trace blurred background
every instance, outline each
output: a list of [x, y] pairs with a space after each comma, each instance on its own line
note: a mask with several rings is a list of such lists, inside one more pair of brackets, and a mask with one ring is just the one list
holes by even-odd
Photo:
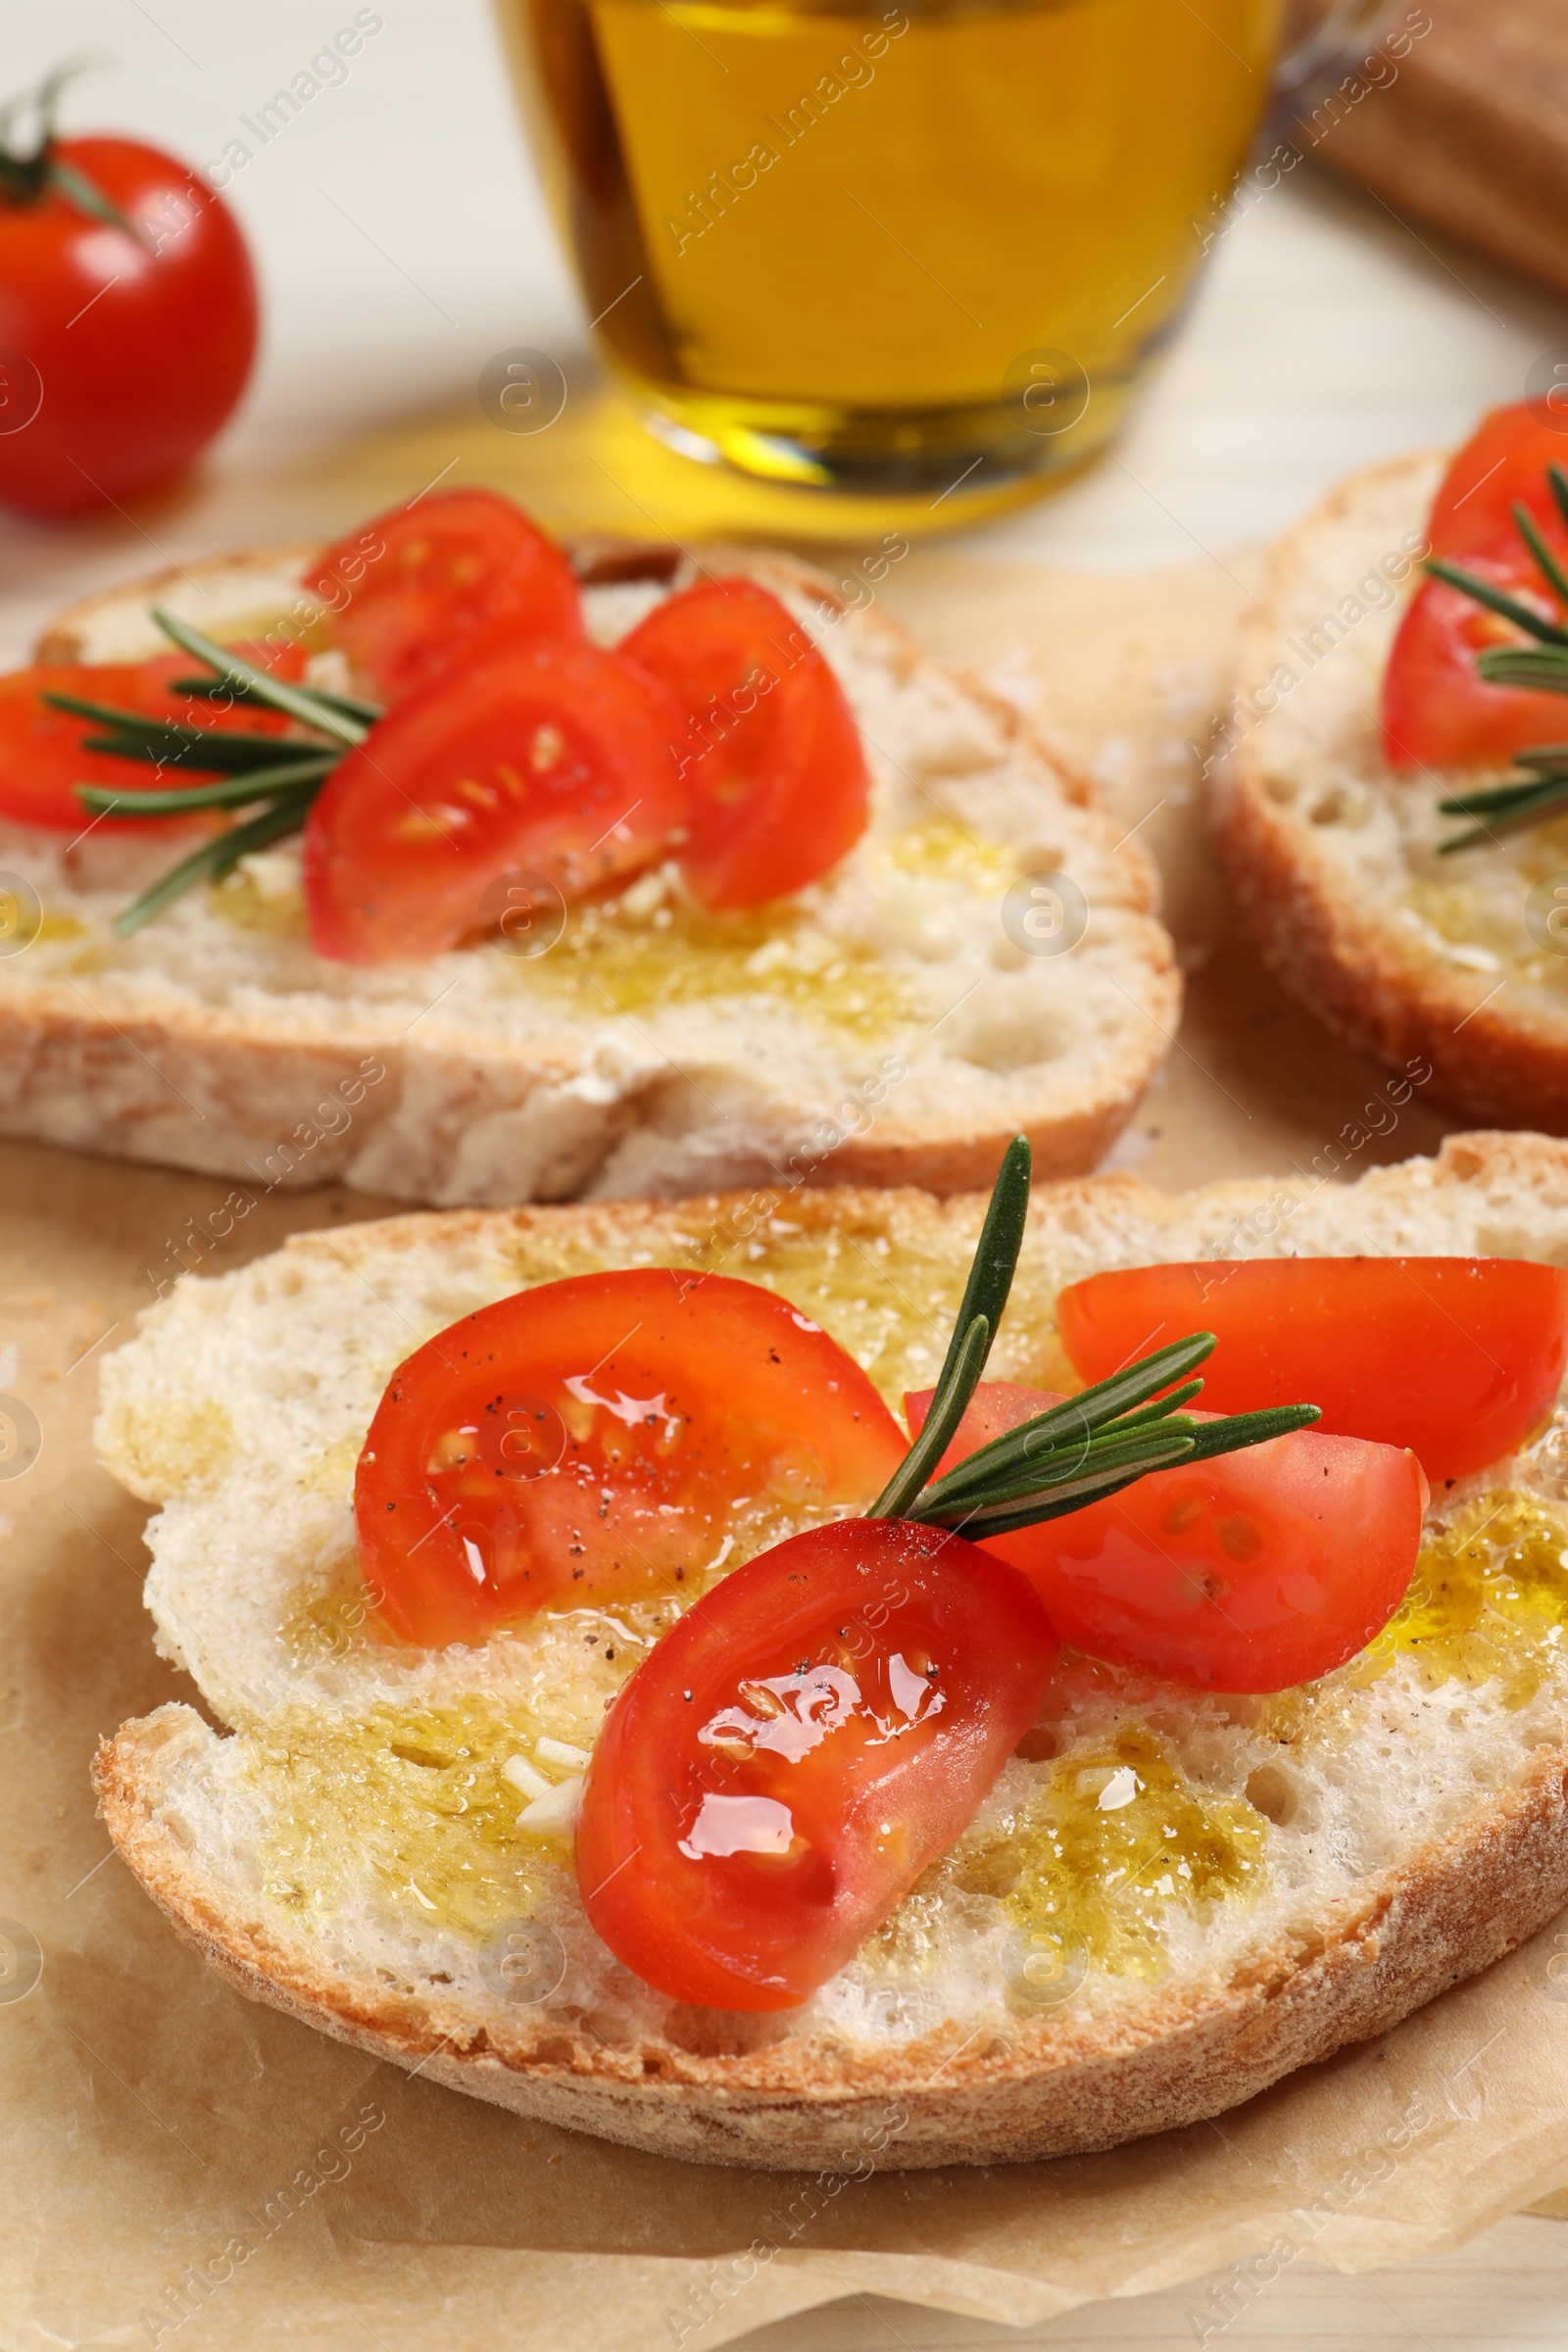
[[[254, 151], [223, 189], [254, 250], [266, 307], [261, 361], [238, 414], [189, 480], [127, 513], [61, 527], [0, 520], [0, 658], [19, 655], [41, 610], [137, 561], [330, 526], [441, 471], [512, 487], [555, 522], [674, 535], [736, 521], [721, 474], [643, 446], [635, 425], [606, 432], [581, 305], [546, 215], [486, 0], [383, 0], [346, 71], [262, 144], [241, 126], [356, 15], [348, 0], [277, 0], [266, 9], [190, 0], [3, 0], [5, 82], [20, 90], [69, 55], [102, 60], [65, 97], [65, 129], [122, 128], [203, 167], [240, 138]], [[1109, 572], [1214, 560], [1278, 531], [1344, 470], [1421, 444], [1456, 439], [1484, 406], [1520, 397], [1532, 367], [1568, 339], [1568, 11], [1559, 0], [1401, 0], [1386, 22], [1420, 25], [1394, 80], [1359, 97], [1309, 93], [1304, 123], [1271, 125], [1235, 212], [1220, 221], [1189, 319], [1109, 458], [1049, 499], [960, 537], [971, 555]], [[476, 387], [488, 360], [525, 344], [559, 364], [568, 395], [558, 423], [531, 437], [500, 431], [481, 414]], [[1267, 168], [1282, 139], [1301, 161]]]

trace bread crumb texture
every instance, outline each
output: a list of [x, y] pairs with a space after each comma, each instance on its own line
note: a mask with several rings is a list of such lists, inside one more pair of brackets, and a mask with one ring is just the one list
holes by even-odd
[[[711, 1582], [814, 1510], [797, 1487], [664, 1592], [622, 1605], [556, 1611], [474, 1648], [416, 1651], [381, 1634], [360, 1579], [350, 1500], [354, 1459], [395, 1363], [450, 1321], [523, 1285], [604, 1265], [708, 1266], [766, 1283], [819, 1321], [860, 1360], [893, 1403], [935, 1370], [978, 1230], [982, 1203], [908, 1194], [814, 1192], [749, 1225], [746, 1199], [419, 1219], [309, 1236], [224, 1279], [185, 1281], [105, 1365], [100, 1449], [124, 1483], [156, 1502], [148, 1594], [162, 1649], [189, 1669], [226, 1733], [174, 1706], [121, 1735], [137, 1788], [131, 1860], [154, 1884], [172, 1854], [201, 1857], [202, 1912], [239, 1922], [265, 1979], [330, 1978], [341, 2013], [451, 2023], [514, 2057], [677, 2082], [718, 2065], [731, 2087], [837, 2083], [979, 2037], [1060, 2064], [1129, 2039], [1321, 1956], [1396, 1881], [1520, 1788], [1563, 1737], [1568, 1685], [1568, 1418], [1561, 1409], [1528, 1451], [1437, 1498], [1409, 1597], [1367, 1651], [1319, 1683], [1266, 1698], [1200, 1694], [1068, 1653], [1041, 1714], [972, 1823], [846, 1969], [798, 2012], [741, 2020], [674, 2008], [619, 1965], [586, 1926], [569, 1862], [570, 1792], [612, 1696], [666, 1625]], [[1349, 1186], [1240, 1184], [1173, 1200], [1120, 1176], [1039, 1190], [995, 1375], [1070, 1386], [1053, 1319], [1058, 1290], [1096, 1267], [1234, 1253], [1242, 1230], [1260, 1253], [1516, 1252], [1568, 1264], [1568, 1152], [1534, 1137], [1478, 1137]]]
[[1265, 957], [1312, 1009], [1343, 1037], [1393, 1061], [1424, 1051], [1436, 1068], [1435, 1094], [1477, 1118], [1568, 1131], [1568, 940], [1561, 939], [1552, 884], [1568, 871], [1568, 818], [1494, 837], [1447, 857], [1439, 848], [1468, 826], [1439, 807], [1446, 798], [1500, 783], [1514, 763], [1450, 771], [1392, 768], [1384, 757], [1379, 718], [1382, 681], [1398, 623], [1425, 575], [1413, 556], [1446, 461], [1426, 455], [1374, 468], [1346, 482], [1276, 548], [1267, 590], [1244, 627], [1244, 692], [1228, 755], [1215, 770], [1212, 814], [1224, 867]]
[[[876, 609], [847, 612], [801, 565], [733, 551], [720, 561], [774, 587], [834, 667], [859, 722], [874, 785], [868, 832], [834, 871], [797, 896], [746, 914], [708, 916], [684, 895], [672, 864], [570, 909], [552, 945], [549, 908], [518, 954], [476, 921], [474, 941], [432, 961], [355, 966], [317, 957], [308, 939], [297, 838], [246, 858], [222, 882], [189, 893], [128, 940], [114, 937], [115, 914], [173, 858], [167, 830], [96, 827], [77, 841], [0, 825], [0, 859], [39, 893], [45, 926], [24, 955], [0, 960], [0, 1002], [14, 1043], [0, 1062], [0, 1130], [200, 1166], [287, 1187], [339, 1178], [363, 1190], [447, 1204], [681, 1194], [753, 1181], [801, 1153], [855, 1181], [918, 1180], [942, 1192], [984, 1181], [1008, 1133], [1031, 1130], [1051, 1173], [1095, 1164], [1163, 1059], [1180, 990], [1149, 858], [1094, 804], [1090, 789], [1009, 709], [933, 666]], [[1005, 892], [1037, 875], [1065, 877], [1063, 953], [1032, 953], [1033, 935], [1002, 919]], [[88, 647], [144, 641], [146, 591], [131, 591], [81, 624]], [[664, 589], [588, 589], [589, 623], [611, 644]], [[298, 601], [297, 567], [259, 564], [243, 625], [262, 595]]]

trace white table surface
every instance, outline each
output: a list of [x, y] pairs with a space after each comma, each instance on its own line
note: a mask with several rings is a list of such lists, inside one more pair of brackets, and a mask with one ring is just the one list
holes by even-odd
[[[0, 660], [16, 657], [46, 611], [88, 586], [227, 544], [287, 510], [287, 479], [350, 435], [471, 405], [477, 371], [494, 351], [522, 342], [549, 350], [581, 376], [583, 318], [521, 145], [483, 0], [379, 0], [385, 22], [339, 87], [326, 90], [236, 177], [230, 192], [261, 266], [268, 307], [265, 356], [249, 397], [194, 486], [129, 517], [56, 530], [0, 521]], [[1532, 361], [1568, 340], [1568, 308], [1407, 228], [1374, 204], [1304, 172], [1260, 202], [1220, 243], [1184, 337], [1113, 460], [1056, 498], [955, 544], [970, 554], [1113, 571], [1214, 558], [1282, 527], [1343, 471], [1418, 444], [1453, 439], [1484, 405], [1518, 396]], [[114, 61], [68, 102], [72, 127], [124, 126], [200, 162], [354, 15], [347, 0], [0, 0], [0, 51], [13, 88], [77, 51]], [[1226, 2352], [1568, 2345], [1568, 2225], [1521, 2216], [1441, 2261], [1351, 2279], [1293, 2271], [1225, 2334]], [[1183, 2289], [1013, 2331], [882, 2302], [848, 2301], [746, 2338], [752, 2352], [835, 2352], [852, 2347], [1137, 2344], [1152, 2352], [1194, 2341]]]

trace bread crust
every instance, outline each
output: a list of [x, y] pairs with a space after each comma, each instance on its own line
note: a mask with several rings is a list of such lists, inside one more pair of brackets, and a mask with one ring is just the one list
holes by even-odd
[[[1545, 1745], [1502, 1791], [1483, 1792], [1459, 1824], [1247, 1957], [1229, 1976], [1153, 1984], [1109, 2020], [1068, 2005], [967, 2037], [951, 2023], [918, 2040], [856, 2050], [824, 2036], [774, 2043], [762, 2023], [697, 2013], [684, 2040], [607, 2048], [589, 2030], [526, 2008], [480, 2020], [435, 1990], [391, 1993], [368, 1967], [353, 1976], [325, 1965], [306, 1927], [293, 1936], [270, 1924], [173, 1833], [163, 1806], [172, 1769], [219, 1739], [191, 1708], [174, 1705], [127, 1725], [100, 1746], [93, 1777], [113, 1841], [181, 1936], [240, 1990], [360, 2047], [521, 2114], [682, 2159], [784, 2171], [875, 2163], [886, 2170], [1011, 2162], [1091, 2151], [1220, 2114], [1300, 2067], [1387, 2030], [1453, 1983], [1491, 1964], [1568, 1905], [1568, 1739]], [[1412, 1202], [1452, 1188], [1474, 1189], [1501, 1248], [1532, 1211], [1537, 1245], [1568, 1250], [1568, 1146], [1538, 1135], [1501, 1133], [1452, 1137], [1434, 1159], [1361, 1180], [1374, 1189], [1403, 1185]], [[606, 1202], [571, 1208], [414, 1215], [291, 1241], [290, 1256], [453, 1246], [548, 1227], [607, 1253], [631, 1242], [662, 1212], [643, 1203]], [[1268, 1178], [1216, 1185], [1183, 1202], [1121, 1173], [1051, 1186], [1040, 1206], [1055, 1224], [1102, 1233], [1122, 1214], [1158, 1226], [1198, 1204], [1226, 1220], [1270, 1198]], [[977, 1204], [844, 1191], [798, 1202], [791, 1215], [849, 1223], [874, 1205], [902, 1228], [974, 1213]], [[703, 1203], [719, 1220], [741, 1197]]]
[[789, 2172], [855, 2163], [873, 2144], [880, 2170], [1018, 2162], [1094, 2151], [1221, 2114], [1301, 2067], [1388, 2030], [1443, 1990], [1510, 1951], [1568, 1905], [1568, 1742], [1543, 1752], [1524, 1784], [1480, 1804], [1458, 1832], [1367, 1883], [1355, 1913], [1326, 1921], [1308, 1944], [1279, 1942], [1227, 1984], [1151, 1993], [1134, 2026], [1102, 2032], [1059, 2014], [974, 2045], [952, 2028], [891, 2052], [827, 2054], [815, 2043], [741, 2054], [603, 2048], [589, 2032], [482, 2028], [458, 2005], [386, 1995], [369, 1975], [354, 1982], [322, 1965], [304, 1938], [288, 1945], [232, 1903], [157, 1818], [160, 1764], [171, 1741], [211, 1736], [190, 1709], [169, 1705], [100, 1743], [93, 1774], [102, 1815], [122, 1855], [184, 1939], [239, 1990], [358, 2047], [525, 2116], [686, 2160]]
[[[532, 1234], [569, 1236], [588, 1250], [609, 1254], [642, 1236], [649, 1221], [672, 1209], [700, 1216], [710, 1231], [742, 1231], [759, 1213], [755, 1194], [737, 1190], [694, 1196], [673, 1203], [612, 1199], [565, 1204], [519, 1203], [510, 1207], [419, 1210], [289, 1236], [282, 1248], [292, 1256], [323, 1256], [340, 1262], [365, 1243], [379, 1250], [457, 1246], [490, 1235], [524, 1241]], [[1162, 1192], [1129, 1171], [1115, 1171], [1054, 1180], [1034, 1186], [1035, 1206], [1059, 1225], [1095, 1230], [1132, 1219], [1155, 1232], [1199, 1202], [1214, 1207], [1229, 1228], [1274, 1199], [1279, 1179], [1265, 1176], [1221, 1180], [1182, 1195]], [[1541, 1211], [1568, 1216], [1568, 1144], [1529, 1130], [1469, 1131], [1446, 1138], [1432, 1158], [1414, 1162], [1432, 1190], [1473, 1187], [1501, 1198], [1529, 1197]], [[962, 1195], [938, 1196], [917, 1187], [835, 1184], [793, 1196], [789, 1214], [804, 1226], [854, 1223], [874, 1213], [916, 1236], [920, 1226], [956, 1217], [967, 1218], [971, 1248], [982, 1202]], [[1345, 1192], [1375, 1185], [1405, 1170], [1372, 1170]], [[123, 1464], [111, 1458], [107, 1466], [136, 1492]]]
[[[353, 1025], [336, 1005], [311, 1029], [292, 1009], [274, 1018], [174, 1002], [118, 1020], [88, 982], [12, 985], [0, 1069], [0, 1133], [245, 1180], [266, 1162], [268, 1189], [305, 1190], [329, 1182], [424, 1202], [515, 1198], [493, 1172], [507, 1148], [474, 1152], [475, 1131], [526, 1123], [562, 1140], [534, 1173], [533, 1198], [568, 1199], [592, 1178], [594, 1148], [607, 1152], [662, 1100], [673, 1074], [660, 1064], [598, 1116], [583, 1176], [588, 1108], [580, 1091], [587, 1064], [568, 1044], [518, 1048], [433, 1017], [409, 1030]], [[1089, 783], [1007, 704], [967, 679], [962, 690], [1051, 769], [1120, 872], [1128, 968], [1144, 976], [1118, 1036], [1104, 1040], [1092, 1086], [1067, 1101], [1048, 1082], [1028, 1108], [977, 1133], [969, 1116], [901, 1118], [891, 1102], [862, 1133], [850, 1132], [804, 1174], [807, 1183], [911, 1184], [940, 1195], [987, 1186], [1012, 1134], [1028, 1133], [1042, 1177], [1091, 1168], [1115, 1142], [1165, 1057], [1181, 1010], [1181, 981], [1171, 940], [1157, 919], [1157, 872], [1138, 839], [1121, 839]], [[58, 616], [38, 640], [38, 659], [72, 660], [90, 650], [102, 617], [134, 597], [151, 604], [190, 580], [222, 574], [275, 580], [280, 568], [301, 571], [316, 549], [300, 544], [216, 560], [89, 598]], [[819, 1100], [792, 1096], [774, 1072], [769, 1109], [779, 1134], [759, 1139], [749, 1165], [727, 1164], [726, 1181], [766, 1180], [825, 1116]], [[711, 554], [773, 584], [804, 589], [843, 612], [848, 601], [823, 577], [789, 556], [724, 548]], [[289, 1144], [316, 1107], [358, 1082], [367, 1055], [384, 1068], [348, 1125], [295, 1152]], [[579, 549], [579, 568], [589, 581], [648, 576], [648, 551], [592, 542]], [[876, 610], [860, 617], [896, 647], [907, 673], [926, 660], [900, 626]]]
[[[118, 587], [81, 598], [48, 621], [34, 642], [34, 660], [40, 662], [71, 662], [94, 660], [99, 630], [123, 611], [128, 599], [171, 604], [178, 611], [181, 588], [232, 574], [238, 603], [244, 602], [244, 582], [253, 580], [260, 598], [273, 593], [279, 577], [298, 578], [321, 549], [319, 541], [300, 540], [268, 545], [233, 556], [205, 559], [185, 567], [171, 567]], [[155, 631], [149, 632], [160, 651], [167, 651], [167, 642]]]
[[[1348, 892], [1320, 834], [1297, 803], [1283, 805], [1268, 792], [1267, 728], [1259, 726], [1231, 752], [1216, 773], [1209, 807], [1213, 835], [1227, 878], [1263, 958], [1291, 991], [1344, 1043], [1396, 1068], [1422, 1056], [1432, 1065], [1431, 1096], [1467, 1117], [1568, 1135], [1568, 1020], [1503, 987], [1487, 1002], [1487, 982], [1444, 963], [1398, 916], [1397, 906]], [[1243, 682], [1264, 679], [1284, 654], [1289, 591], [1294, 573], [1314, 541], [1350, 523], [1371, 496], [1410, 484], [1413, 523], [1421, 521], [1416, 484], [1433, 458], [1427, 452], [1367, 469], [1341, 483], [1273, 552], [1268, 585], [1243, 623]]]

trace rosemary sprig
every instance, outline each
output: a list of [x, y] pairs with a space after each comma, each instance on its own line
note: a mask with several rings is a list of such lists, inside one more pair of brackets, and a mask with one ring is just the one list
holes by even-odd
[[1568, 692], [1568, 648], [1543, 645], [1535, 647], [1495, 647], [1485, 649], [1477, 658], [1478, 672], [1490, 683], [1522, 687], [1550, 692]]
[[308, 791], [312, 797], [331, 765], [318, 760], [304, 760], [250, 771], [216, 782], [128, 795], [107, 786], [77, 786], [78, 799], [95, 813], [122, 813], [146, 816], [184, 813], [192, 809], [231, 808], [253, 805], [263, 795], [296, 789]]
[[268, 672], [213, 641], [162, 609], [152, 608], [151, 618], [175, 645], [196, 658], [219, 676], [246, 690], [257, 699], [314, 728], [337, 738], [347, 748], [363, 741], [379, 710], [365, 717], [352, 716], [335, 705], [336, 700], [307, 686], [296, 686], [270, 677]]
[[1199, 1422], [1179, 1409], [1201, 1392], [1201, 1379], [1184, 1379], [1217, 1345], [1215, 1335], [1201, 1332], [1165, 1346], [976, 1450], [937, 1481], [928, 1484], [979, 1382], [1011, 1285], [1028, 1211], [1030, 1161], [1028, 1139], [1019, 1136], [1008, 1149], [998, 1177], [956, 1327], [921, 1433], [867, 1515], [876, 1518], [902, 1517], [952, 1528], [974, 1542], [1061, 1516], [1117, 1492], [1149, 1472], [1260, 1444], [1320, 1419], [1319, 1407], [1303, 1403]]
[[[171, 690], [193, 699], [227, 704], [260, 699], [251, 687], [229, 679], [209, 676], [181, 678], [171, 682]], [[381, 707], [362, 699], [333, 693], [318, 686], [308, 690], [316, 700], [345, 716], [372, 723], [382, 714]]]
[[[1097, 1443], [1124, 1441], [1129, 1430], [1166, 1444], [1170, 1433], [1157, 1425], [1176, 1409], [1174, 1399], [1150, 1406], [1158, 1392], [1212, 1352], [1213, 1335], [1196, 1334], [1160, 1349], [1080, 1395], [1067, 1398], [1030, 1422], [975, 1450], [941, 1482], [955, 1497], [1009, 1480], [1025, 1493], [1039, 1457], [1067, 1447], [1086, 1454]], [[1203, 1384], [1187, 1382], [1179, 1393], [1183, 1401], [1190, 1400]]]
[[931, 1407], [920, 1436], [874, 1505], [871, 1516], [901, 1516], [925, 1484], [928, 1473], [942, 1457], [982, 1374], [1010, 1291], [1028, 1215], [1032, 1155], [1028, 1139], [1020, 1135], [1009, 1145], [1001, 1165]]
[[1534, 825], [1548, 816], [1568, 800], [1568, 760], [1561, 767], [1495, 787], [1444, 799], [1439, 805], [1442, 813], [1473, 819], [1470, 829], [1439, 844], [1439, 855], [1448, 855], [1508, 831]]
[[113, 925], [118, 936], [129, 936], [199, 881], [220, 879], [242, 857], [301, 827], [319, 788], [349, 749], [363, 741], [381, 712], [369, 703], [281, 681], [156, 607], [151, 616], [172, 642], [205, 665], [206, 675], [176, 681], [174, 690], [210, 702], [242, 702], [276, 710], [310, 734], [260, 735], [161, 719], [68, 694], [47, 693], [41, 698], [54, 709], [90, 720], [102, 732], [85, 735], [82, 748], [165, 770], [177, 766], [207, 779], [158, 790], [118, 792], [111, 786], [79, 784], [76, 797], [91, 814], [149, 819], [207, 810], [255, 809], [188, 854], [122, 910]]
[[[107, 732], [83, 737], [82, 748], [162, 766], [182, 765], [235, 774], [276, 763], [279, 738], [247, 733], [232, 733], [150, 717], [67, 694], [45, 691], [39, 698], [53, 708], [93, 720]], [[298, 747], [325, 754], [331, 763], [342, 754], [324, 746]]]
[[[1532, 645], [1489, 647], [1476, 656], [1477, 672], [1484, 681], [1499, 686], [1568, 694], [1568, 626], [1549, 620], [1506, 592], [1445, 560], [1431, 559], [1425, 570], [1519, 627], [1536, 642]], [[1492, 787], [1444, 799], [1440, 812], [1471, 819], [1468, 829], [1439, 844], [1439, 855], [1447, 856], [1508, 831], [1532, 826], [1568, 807], [1568, 745], [1548, 745], [1515, 754], [1516, 765], [1535, 772]], [[1513, 520], [1541, 574], [1563, 605], [1568, 608], [1568, 577], [1526, 506], [1513, 502]], [[1558, 513], [1568, 522], [1568, 472], [1554, 465], [1546, 475]]]
[[1568, 607], [1568, 579], [1531, 514], [1521, 502], [1514, 502], [1511, 510], [1516, 525], [1544, 578], [1562, 603]]
[[269, 805], [256, 815], [212, 838], [161, 877], [116, 919], [115, 930], [122, 936], [128, 935], [200, 880], [220, 880], [242, 857], [296, 829], [303, 819], [299, 806], [281, 800]]
[[[1505, 591], [1444, 560], [1433, 558], [1424, 565], [1429, 575], [1456, 588], [1477, 603], [1500, 615], [1546, 645], [1568, 648], [1568, 632]], [[1516, 524], [1524, 511], [1516, 505], [1514, 512]]]

